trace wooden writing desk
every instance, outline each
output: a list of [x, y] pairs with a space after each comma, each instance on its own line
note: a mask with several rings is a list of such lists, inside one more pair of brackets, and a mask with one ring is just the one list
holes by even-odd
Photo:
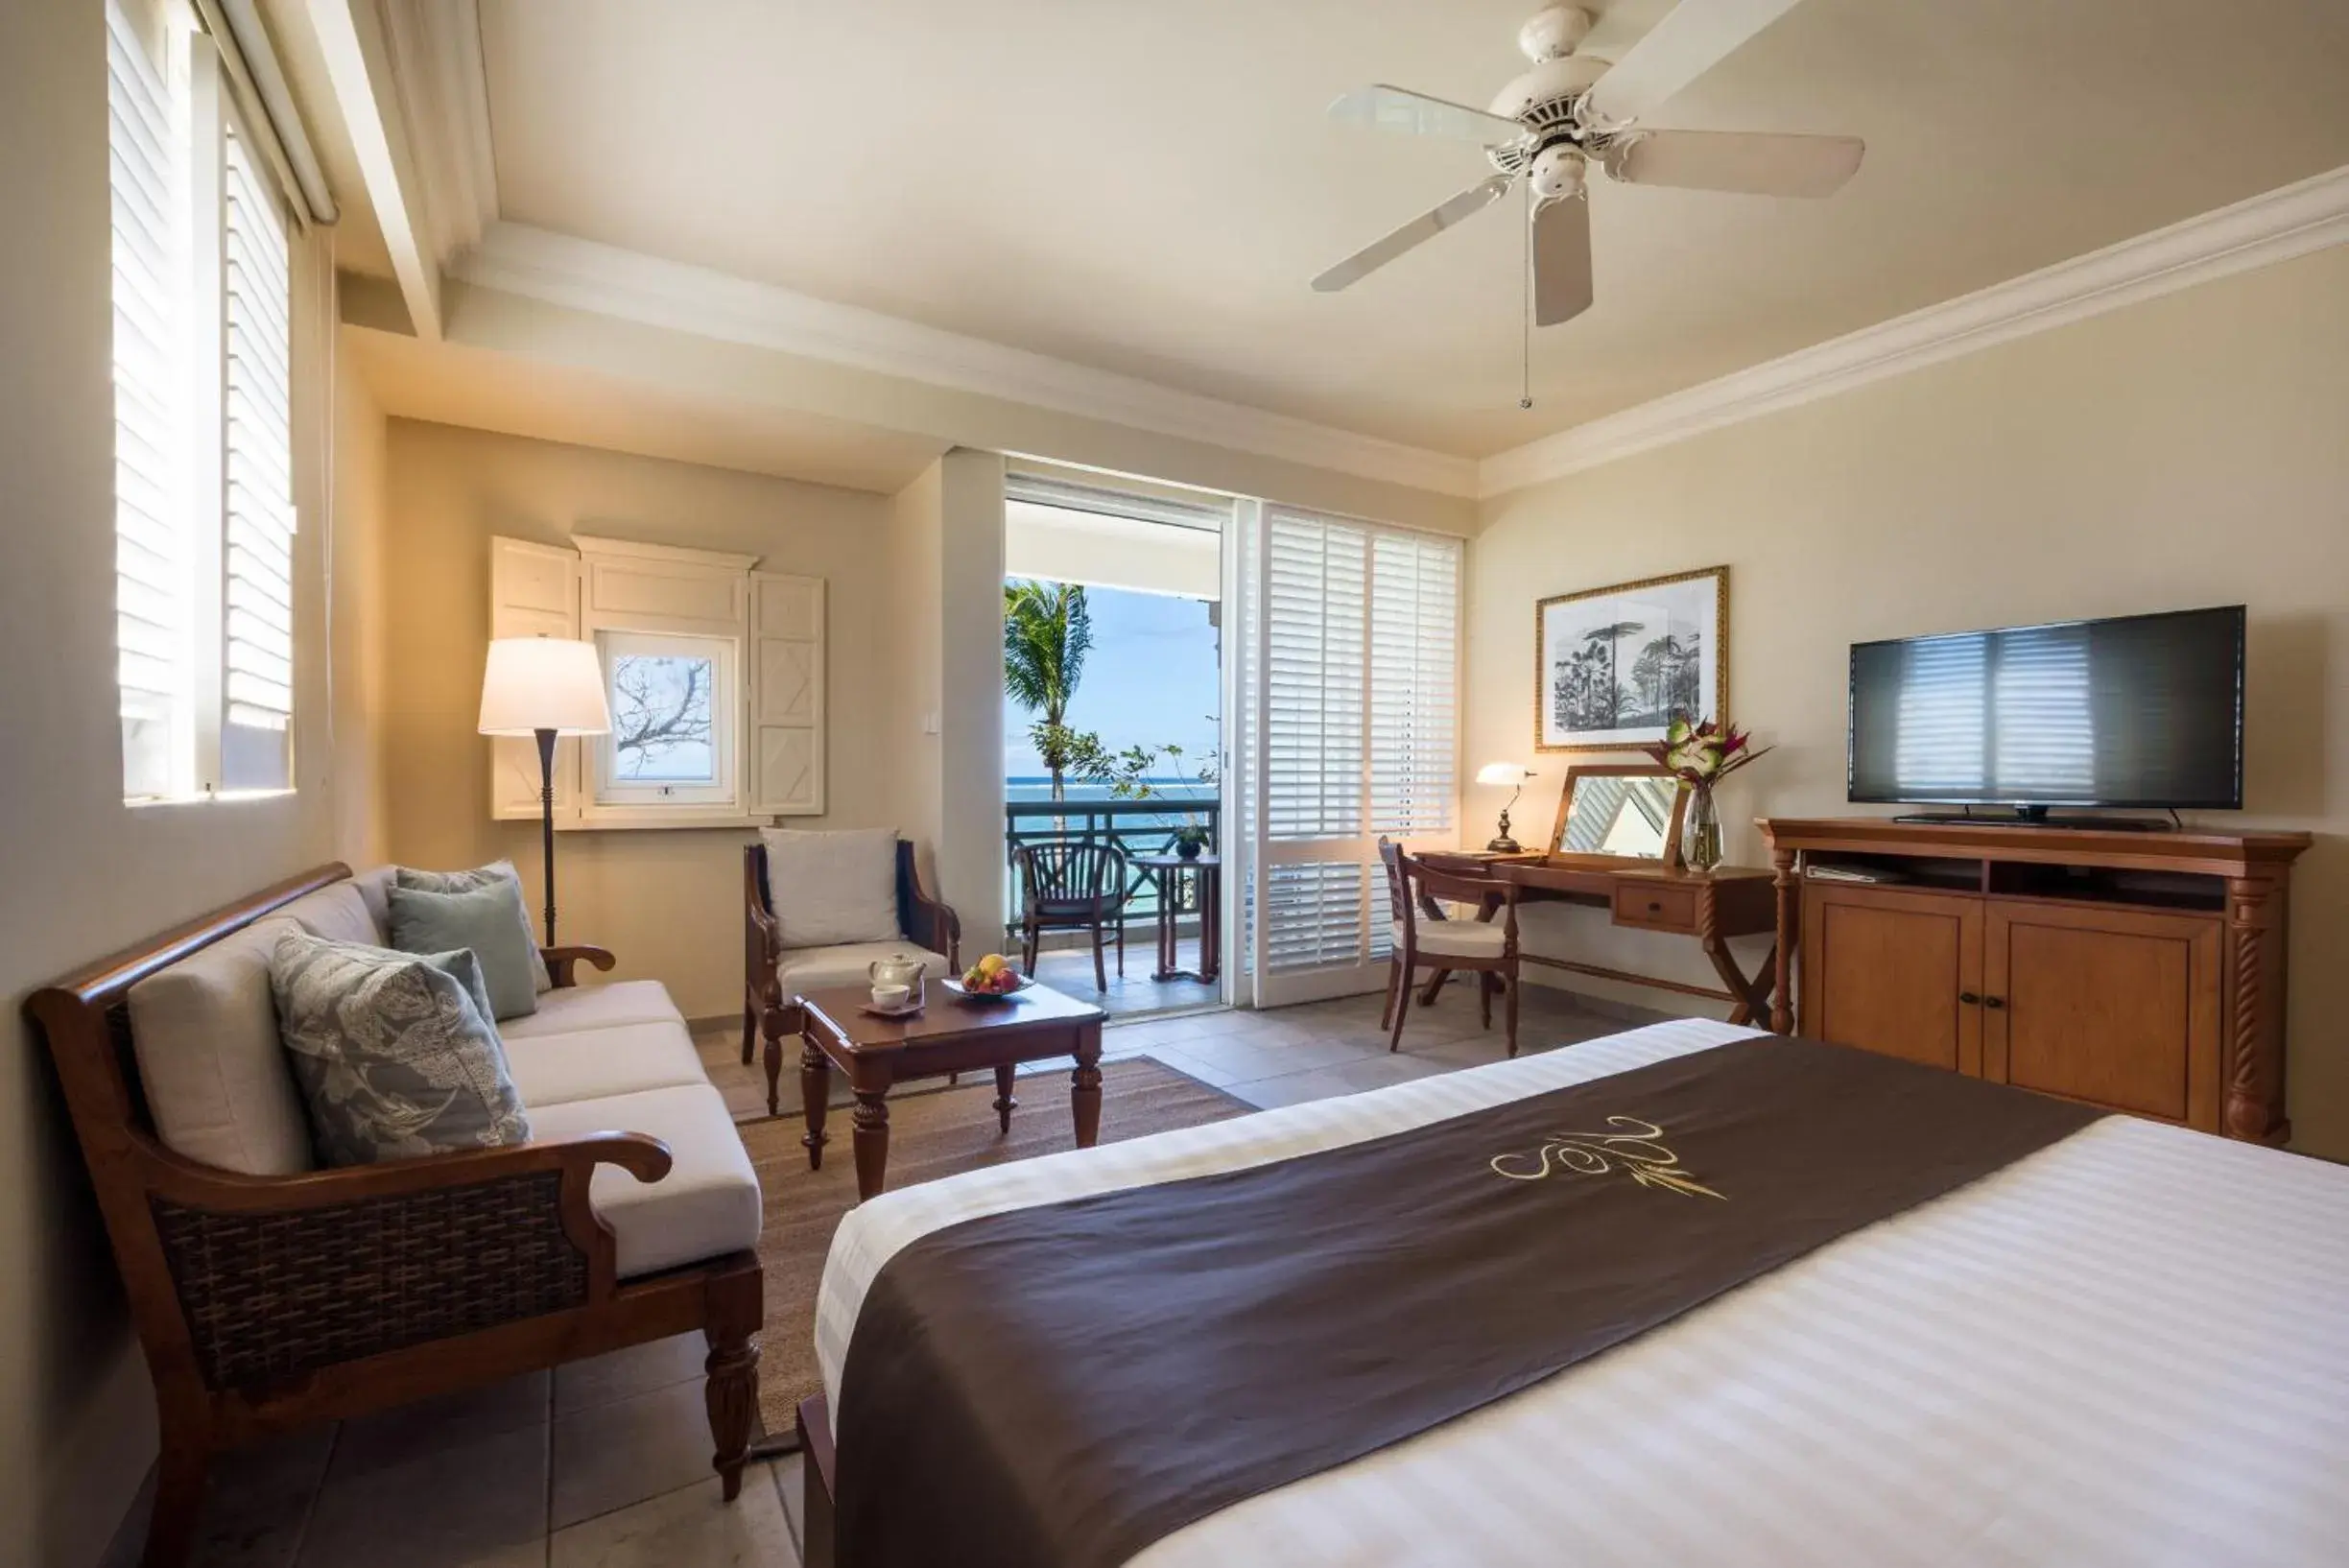
[[1777, 919], [1771, 868], [1721, 866], [1707, 873], [1617, 856], [1533, 852], [1504, 854], [1477, 851], [1437, 852], [1417, 857], [1437, 869], [1504, 879], [1519, 886], [1521, 903], [1554, 901], [1606, 908], [1614, 925], [1695, 938], [1727, 988], [1720, 989], [1578, 962], [1521, 952], [1521, 962], [1731, 1003], [1731, 1023], [1768, 1023], [1774, 983], [1775, 947], [1750, 979], [1740, 969], [1725, 941], [1732, 937], [1774, 933]]

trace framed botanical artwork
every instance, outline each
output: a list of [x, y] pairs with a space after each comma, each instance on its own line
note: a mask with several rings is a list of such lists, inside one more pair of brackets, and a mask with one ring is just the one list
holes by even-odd
[[1695, 720], [1726, 717], [1729, 589], [1726, 565], [1543, 599], [1536, 606], [1534, 716], [1535, 751], [1620, 751], [1661, 740], [1675, 714]]

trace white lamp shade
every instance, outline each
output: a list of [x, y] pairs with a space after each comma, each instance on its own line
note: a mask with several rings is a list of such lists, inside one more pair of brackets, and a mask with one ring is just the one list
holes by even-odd
[[593, 643], [547, 637], [496, 638], [489, 644], [477, 729], [485, 735], [526, 736], [546, 728], [566, 736], [608, 733], [610, 723], [602, 668]]
[[1530, 772], [1516, 762], [1500, 761], [1487, 763], [1481, 768], [1476, 775], [1475, 782], [1482, 786], [1511, 786], [1520, 784]]

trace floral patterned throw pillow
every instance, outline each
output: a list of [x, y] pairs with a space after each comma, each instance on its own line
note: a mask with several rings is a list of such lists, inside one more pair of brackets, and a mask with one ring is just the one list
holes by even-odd
[[338, 1167], [446, 1152], [527, 1142], [531, 1130], [498, 1037], [464, 979], [428, 959], [292, 932], [281, 938], [272, 955], [271, 977], [281, 1034], [310, 1114], [314, 1142], [322, 1162]]

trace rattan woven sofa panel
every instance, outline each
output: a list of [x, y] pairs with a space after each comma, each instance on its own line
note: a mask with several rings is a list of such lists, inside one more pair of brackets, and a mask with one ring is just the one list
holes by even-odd
[[577, 988], [579, 968], [610, 969], [610, 954], [584, 946], [545, 951], [556, 987], [510, 1054], [534, 1129], [529, 1144], [359, 1166], [254, 1174], [189, 1157], [159, 1136], [140, 1069], [130, 1001], [133, 987], [267, 919], [286, 916], [328, 936], [359, 937], [380, 925], [380, 872], [356, 880], [338, 863], [285, 882], [33, 994], [25, 1007], [54, 1058], [156, 1388], [162, 1439], [147, 1568], [174, 1568], [186, 1559], [213, 1455], [291, 1428], [349, 1416], [690, 1331], [704, 1334], [713, 1461], [729, 1501], [737, 1495], [756, 1405], [757, 1332], [763, 1319], [756, 1186], [728, 1120], [711, 1127], [706, 1105], [717, 1103], [666, 993], [650, 983]]

